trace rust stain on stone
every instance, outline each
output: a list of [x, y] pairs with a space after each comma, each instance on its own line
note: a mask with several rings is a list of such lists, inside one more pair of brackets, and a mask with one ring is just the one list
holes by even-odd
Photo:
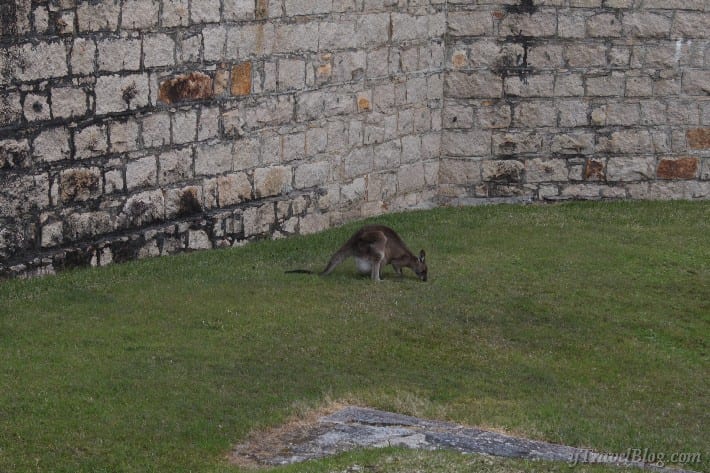
[[659, 164], [657, 170], [657, 177], [660, 179], [693, 179], [696, 177], [699, 163], [697, 158], [685, 157], [686, 158], [670, 159], [662, 159]]
[[586, 180], [604, 180], [605, 178], [604, 163], [600, 161], [590, 159], [587, 163], [584, 176]]
[[209, 99], [213, 97], [213, 81], [211, 77], [201, 72], [192, 72], [192, 73], [180, 75], [172, 79], [166, 80], [160, 84], [158, 99], [162, 102], [167, 104], [171, 104], [179, 102]]
[[257, 20], [268, 18], [269, 4], [269, 0], [256, 0], [256, 4], [255, 15]]
[[252, 66], [251, 62], [245, 62], [232, 67], [231, 80], [232, 80], [231, 89], [232, 96], [240, 96], [249, 95], [251, 92], [251, 76]]
[[365, 97], [360, 97], [357, 102], [359, 111], [370, 111], [371, 109], [371, 104], [369, 100]]
[[696, 129], [692, 129], [687, 132], [687, 136], [688, 144], [691, 149], [706, 149], [710, 148], [710, 128], [698, 128]]

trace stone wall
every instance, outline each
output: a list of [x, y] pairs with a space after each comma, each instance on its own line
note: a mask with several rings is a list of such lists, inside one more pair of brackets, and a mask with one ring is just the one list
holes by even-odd
[[443, 202], [471, 203], [481, 200], [510, 200], [710, 198], [710, 2], [706, 0], [583, 0], [473, 1], [449, 0], [448, 9], [447, 68], [439, 184]]
[[710, 198], [710, 4], [703, 0], [18, 0], [0, 3], [0, 276], [44, 274], [72, 266], [98, 265], [189, 250], [240, 245], [252, 239], [318, 231], [343, 222], [400, 209], [493, 201], [623, 198]]
[[2, 45], [0, 63], [0, 275], [40, 274], [78, 265], [98, 265], [188, 250], [238, 245], [255, 238], [314, 232], [345, 221], [392, 210], [427, 205], [435, 200], [438, 172], [443, 85], [445, 20], [443, 0], [413, 2], [345, 0], [53, 0], [2, 2]]

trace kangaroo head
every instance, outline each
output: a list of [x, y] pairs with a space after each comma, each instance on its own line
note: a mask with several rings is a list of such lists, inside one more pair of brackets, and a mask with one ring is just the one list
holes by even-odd
[[412, 268], [421, 281], [427, 281], [427, 266], [425, 262], [425, 251], [422, 249]]

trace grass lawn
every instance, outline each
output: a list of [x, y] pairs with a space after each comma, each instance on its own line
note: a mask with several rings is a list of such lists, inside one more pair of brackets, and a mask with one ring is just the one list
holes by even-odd
[[[388, 266], [379, 285], [356, 275], [353, 262], [344, 263], [328, 278], [282, 272], [292, 268], [321, 269], [358, 223], [310, 236], [256, 243], [243, 248], [190, 254], [90, 270], [74, 271], [43, 279], [0, 282], [0, 472], [207, 472], [238, 471], [224, 460], [231, 446], [256, 429], [266, 428], [328, 400], [347, 400], [382, 409], [488, 427], [539, 439], [615, 453], [641, 447], [657, 453], [701, 452], [702, 462], [682, 467], [709, 472], [710, 404], [710, 203], [666, 202], [626, 202], [446, 209], [384, 216], [374, 220], [395, 227], [414, 251], [426, 248], [430, 280], [422, 284], [409, 272], [399, 281]], [[278, 469], [285, 472], [345, 471], [356, 463], [365, 471], [391, 472], [408, 471], [571, 471], [567, 466], [447, 454], [388, 450], [352, 452], [336, 458]], [[572, 471], [622, 471], [587, 467]]]

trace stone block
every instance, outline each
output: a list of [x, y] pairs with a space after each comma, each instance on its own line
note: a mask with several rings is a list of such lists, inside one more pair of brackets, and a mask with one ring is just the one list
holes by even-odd
[[189, 143], [195, 141], [197, 137], [197, 112], [194, 110], [187, 110], [183, 111], [178, 111], [172, 114], [171, 118], [172, 124], [172, 128], [173, 144], [180, 144]]
[[331, 13], [332, 4], [332, 0], [285, 0], [284, 4], [286, 16], [315, 15], [327, 13]]
[[278, 77], [277, 88], [281, 91], [293, 89], [300, 89], [304, 87], [305, 83], [305, 61], [298, 59], [280, 59], [278, 62]]
[[682, 92], [688, 95], [694, 95], [704, 97], [710, 95], [710, 74], [707, 69], [687, 69], [682, 76]]
[[223, 0], [223, 19], [226, 21], [237, 21], [255, 19], [255, 4], [254, 0]]
[[71, 73], [75, 75], [89, 75], [94, 73], [96, 68], [95, 59], [96, 45], [93, 40], [85, 38], [75, 38], [73, 42], [70, 58]]
[[587, 19], [586, 26], [587, 36], [595, 38], [611, 38], [620, 37], [622, 33], [622, 21], [613, 13], [605, 13], [607, 12], [594, 15]]
[[557, 30], [557, 15], [553, 13], [539, 12], [531, 15], [524, 13], [506, 15], [500, 23], [499, 28], [499, 35], [504, 36], [511, 36], [546, 37], [550, 37], [555, 35]]
[[621, 130], [613, 132], [608, 136], [600, 136], [598, 139], [597, 152], [621, 153], [626, 154], [633, 154], [654, 153], [653, 141], [648, 130], [628, 129], [630, 130]]
[[189, 23], [189, 0], [163, 0], [162, 4], [161, 23], [162, 27], [168, 27], [187, 26]]
[[55, 118], [65, 118], [80, 117], [86, 114], [87, 110], [87, 95], [83, 89], [75, 87], [58, 87], [52, 89], [51, 93], [52, 99], [52, 113]]
[[492, 135], [490, 131], [470, 130], [472, 131], [452, 131], [444, 130], [442, 137], [442, 154], [450, 156], [488, 156], [491, 152], [491, 139]]
[[63, 228], [64, 226], [62, 221], [53, 221], [55, 222], [44, 223], [41, 229], [41, 235], [40, 239], [42, 248], [55, 247], [63, 242]]
[[181, 217], [195, 214], [203, 211], [203, 195], [202, 188], [197, 186], [186, 186], [186, 187], [174, 189], [169, 189], [164, 192], [165, 198], [165, 212], [166, 218]]
[[244, 238], [267, 234], [276, 221], [275, 211], [273, 203], [269, 203], [256, 207], [251, 207], [244, 210], [243, 216]]
[[69, 141], [69, 130], [65, 127], [58, 127], [54, 128], [48, 128], [41, 132], [33, 141], [33, 158], [41, 162], [51, 162], [69, 159], [71, 152]]
[[657, 38], [667, 38], [671, 29], [671, 24], [672, 20], [670, 16], [647, 12], [632, 12], [624, 15], [623, 20], [623, 29], [624, 37]]
[[209, 143], [198, 146], [195, 162], [195, 174], [198, 176], [210, 176], [232, 171], [232, 145], [229, 143], [218, 143]]
[[220, 0], [202, 0], [191, 3], [191, 8], [190, 15], [192, 23], [216, 23], [220, 21]]
[[18, 80], [25, 81], [29, 81], [53, 78], [58, 77], [62, 77], [68, 74], [66, 45], [63, 41], [56, 41], [54, 42], [42, 42], [35, 44], [28, 43], [9, 49], [9, 57], [18, 58], [14, 61], [9, 61], [5, 68], [10, 70], [13, 77]]
[[109, 122], [109, 131], [110, 151], [121, 153], [138, 149], [139, 125], [135, 120], [128, 120], [124, 121], [119, 121]]
[[99, 235], [110, 232], [114, 229], [114, 223], [109, 213], [102, 211], [95, 212], [75, 213], [68, 216], [66, 223], [66, 228], [65, 233], [69, 239], [76, 240]]
[[132, 29], [141, 30], [153, 28], [158, 25], [160, 2], [156, 0], [124, 0], [122, 12], [121, 25], [121, 29]]
[[251, 94], [252, 84], [252, 66], [251, 62], [245, 62], [240, 64], [233, 66], [231, 74], [231, 94], [235, 96], [243, 96]]
[[39, 174], [37, 175], [21, 175], [23, 176], [12, 175], [5, 177], [3, 184], [0, 188], [0, 218], [7, 217], [20, 217], [28, 212], [32, 209], [42, 210], [47, 208], [50, 203], [49, 195], [50, 193], [50, 181], [47, 174]]
[[710, 128], [694, 128], [696, 129], [691, 129], [686, 132], [686, 136], [688, 145], [691, 149], [699, 150], [704, 149], [710, 149]]
[[471, 185], [480, 184], [482, 181], [481, 161], [470, 159], [456, 159], [442, 158], [439, 168], [439, 183], [445, 185], [449, 184], [470, 186]]
[[218, 203], [219, 207], [224, 207], [231, 206], [252, 198], [252, 187], [246, 173], [240, 172], [217, 177], [217, 181]]
[[171, 140], [170, 133], [170, 127], [171, 119], [169, 113], [154, 113], [145, 117], [142, 122], [142, 136], [143, 146], [147, 148], [155, 147], [159, 147], [170, 144]]
[[397, 42], [417, 40], [423, 40], [428, 38], [428, 17], [424, 15], [419, 16], [406, 13], [391, 13], [392, 41]]
[[96, 113], [97, 115], [138, 109], [149, 105], [149, 98], [150, 88], [147, 74], [132, 74], [123, 76], [116, 75], [102, 76], [97, 79], [95, 87], [96, 101]]
[[567, 161], [564, 159], [548, 159], [536, 158], [525, 161], [525, 170], [526, 182], [530, 183], [551, 182], [557, 182], [568, 181], [569, 173], [567, 166]]
[[201, 72], [191, 72], [193, 73], [182, 74], [161, 82], [159, 87], [158, 100], [166, 104], [170, 104], [201, 100], [207, 100], [212, 98], [214, 94], [213, 89], [213, 79], [208, 75]]
[[612, 182], [619, 181], [632, 181], [649, 180], [655, 178], [656, 165], [655, 158], [643, 156], [644, 157], [613, 157], [608, 159], [607, 166], [607, 180]]
[[101, 0], [97, 1], [83, 1], [78, 3], [77, 8], [77, 19], [80, 32], [86, 32], [106, 30], [113, 31], [117, 30], [120, 11], [120, 0]]
[[101, 40], [97, 43], [98, 53], [98, 65], [100, 71], [116, 72], [127, 71], [137, 71], [140, 69], [141, 55], [141, 40], [129, 38], [113, 38]]
[[76, 159], [84, 159], [101, 155], [106, 153], [108, 149], [107, 127], [103, 125], [93, 125], [74, 131], [74, 147]]
[[522, 132], [494, 133], [492, 141], [492, 147], [494, 155], [508, 156], [531, 153], [538, 153], [544, 150], [544, 140], [543, 135], [539, 134], [535, 131], [532, 132]]
[[148, 191], [138, 193], [131, 196], [127, 199], [121, 211], [119, 218], [119, 223], [123, 226], [139, 226], [149, 224], [161, 220], [165, 217], [165, 201], [163, 191], [159, 189]]
[[506, 77], [504, 81], [504, 92], [506, 96], [527, 97], [554, 97], [554, 76], [551, 74], [539, 74], [522, 77], [517, 76], [511, 77]]
[[47, 97], [43, 95], [31, 94], [26, 94], [24, 102], [23, 111], [25, 118], [28, 122], [43, 120], [47, 120], [51, 118], [51, 112]]
[[93, 167], [88, 168], [74, 168], [65, 170], [60, 173], [60, 192], [59, 196], [62, 203], [75, 202], [81, 202], [96, 198], [100, 196], [102, 192], [102, 177], [100, 169]]
[[697, 179], [700, 166], [699, 159], [694, 157], [682, 157], [680, 158], [665, 158], [660, 160], [657, 169], [657, 178], [666, 180], [681, 179]]
[[466, 11], [462, 12], [458, 12], [449, 16], [448, 27], [448, 34], [455, 37], [458, 36], [477, 36], [490, 35], [493, 31], [493, 17], [489, 11]]
[[522, 162], [515, 160], [484, 160], [481, 164], [482, 182], [509, 183], [517, 183], [522, 182], [525, 171], [525, 166]]
[[14, 139], [8, 139], [4, 140], [0, 140], [0, 169], [13, 168], [25, 168], [31, 166], [32, 162], [30, 152], [30, 147], [27, 139], [16, 140]]
[[446, 75], [444, 89], [446, 96], [453, 98], [498, 98], [502, 96], [503, 88], [503, 79], [499, 76], [489, 72], [481, 71], [477, 71], [474, 73], [469, 73], [457, 71], [453, 71]]
[[423, 163], [418, 162], [416, 163], [408, 164], [400, 166], [397, 170], [398, 193], [408, 193], [422, 190], [426, 187], [426, 183]]
[[188, 230], [187, 248], [193, 250], [202, 250], [211, 249], [213, 245], [206, 231], [201, 229], [194, 230], [190, 229], [192, 230]]
[[320, 186], [324, 185], [328, 180], [330, 172], [330, 164], [326, 161], [319, 161], [319, 162], [303, 164], [295, 168], [294, 175], [294, 187], [297, 189], [301, 189]]
[[159, 172], [157, 176], [159, 185], [169, 184], [190, 179], [192, 176], [192, 148], [186, 148], [184, 149], [172, 150], [162, 153], [158, 157]]
[[261, 198], [279, 195], [288, 192], [292, 189], [292, 171], [290, 167], [282, 166], [274, 166], [266, 168], [257, 168], [254, 172], [254, 189], [256, 198]]
[[168, 66], [173, 66], [175, 63], [175, 41], [170, 35], [160, 33], [158, 34], [152, 34], [144, 36], [143, 42], [144, 66], [148, 68]]
[[130, 161], [126, 165], [126, 186], [129, 191], [145, 187], [151, 187], [156, 185], [157, 181], [157, 165], [155, 156], [148, 156], [142, 158]]

